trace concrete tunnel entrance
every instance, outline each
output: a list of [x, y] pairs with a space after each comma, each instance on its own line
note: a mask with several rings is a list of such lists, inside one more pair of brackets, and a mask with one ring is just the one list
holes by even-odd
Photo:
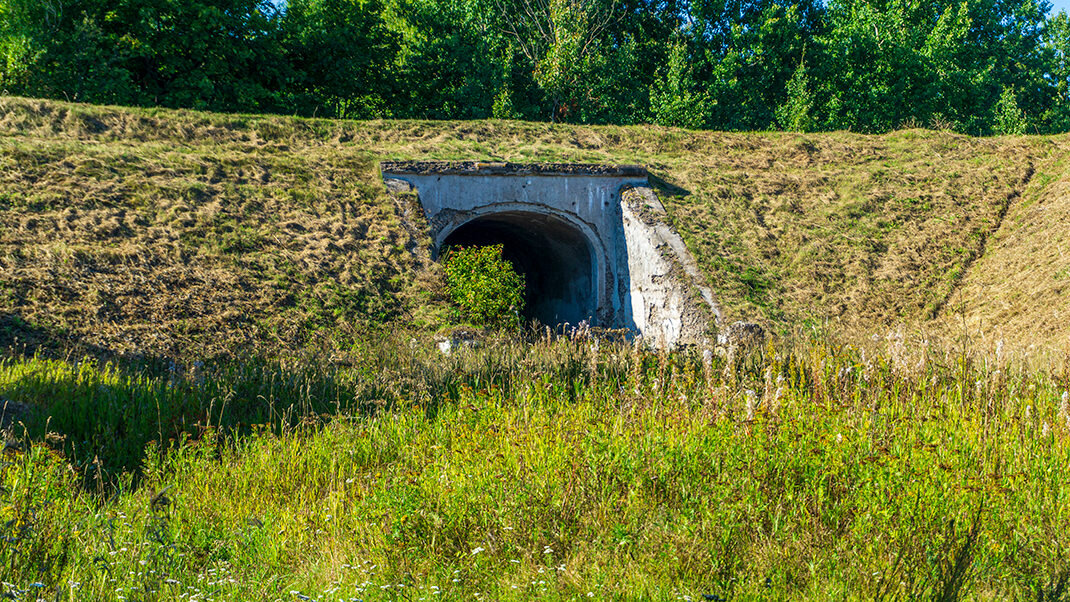
[[642, 335], [652, 346], [697, 343], [709, 337], [712, 323], [720, 317], [711, 291], [703, 285], [704, 276], [667, 219], [666, 212], [650, 184], [646, 169], [636, 165], [542, 164], [518, 164], [494, 162], [385, 161], [380, 164], [384, 183], [413, 231], [426, 227], [432, 256], [451, 245], [503, 244], [505, 255], [526, 278], [526, 316], [552, 326], [589, 320], [592, 326], [626, 330]]
[[446, 236], [441, 247], [503, 245], [503, 254], [526, 279], [524, 318], [537, 320], [547, 325], [576, 324], [584, 320], [592, 320], [597, 311], [597, 263], [589, 243], [583, 233], [563, 219], [532, 212], [513, 211], [496, 213], [465, 222]]

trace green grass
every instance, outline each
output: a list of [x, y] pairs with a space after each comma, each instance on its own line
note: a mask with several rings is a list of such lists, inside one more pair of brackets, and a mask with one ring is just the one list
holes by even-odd
[[[1030, 280], [1011, 288], [982, 285], [985, 341], [1023, 342], [1050, 350], [1065, 342], [1066, 320], [1043, 322], [1063, 307], [1065, 266], [1031, 247], [1058, 247], [1064, 222], [1066, 136], [983, 139], [915, 130], [879, 136], [716, 133], [645, 127], [588, 127], [512, 122], [350, 122], [110, 108], [0, 97], [0, 346], [13, 346], [0, 362], [0, 423], [10, 423], [0, 461], [0, 598], [60, 600], [703, 599], [1065, 599], [1070, 551], [1070, 359], [975, 354], [981, 343], [872, 342], [869, 333], [935, 316], [940, 339], [953, 340], [948, 302], [991, 272], [1000, 278], [1042, 274], [1046, 297]], [[646, 164], [662, 191], [662, 200], [730, 320], [753, 317], [786, 334], [801, 324], [832, 325], [855, 345], [801, 335], [746, 354], [660, 353], [591, 338], [494, 339], [446, 358], [429, 337], [448, 320], [441, 269], [429, 261], [424, 224], [410, 222], [383, 187], [376, 164], [383, 159], [488, 159]], [[988, 296], [1023, 300], [1007, 318]], [[1009, 230], [1027, 209], [1036, 231]]]
[[287, 363], [230, 363], [185, 370], [24, 359], [0, 364], [0, 397], [39, 407], [18, 450], [6, 449], [0, 480], [0, 563], [7, 583], [25, 598], [162, 600], [188, 597], [219, 600], [559, 599], [700, 599], [704, 593], [731, 599], [1019, 599], [1049, 592], [1068, 571], [1070, 473], [1069, 366], [1035, 371], [1001, 357], [985, 358], [890, 342], [884, 350], [860, 349], [820, 340], [777, 346], [729, 358], [699, 352], [656, 353], [582, 337], [525, 343], [503, 339], [444, 358], [423, 342], [400, 337], [371, 341], [331, 367], [304, 358]]

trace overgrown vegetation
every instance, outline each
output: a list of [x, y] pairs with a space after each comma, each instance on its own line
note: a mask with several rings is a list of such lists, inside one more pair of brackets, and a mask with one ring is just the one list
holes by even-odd
[[[1049, 599], [1066, 577], [1070, 528], [1062, 503], [1070, 492], [1070, 365], [1066, 360], [975, 355], [968, 346], [948, 352], [892, 337], [866, 350], [819, 338], [719, 356], [706, 351], [656, 352], [579, 334], [530, 342], [506, 339], [446, 356], [407, 335], [369, 341], [341, 363], [233, 363], [156, 370], [37, 359], [9, 360], [0, 365], [0, 397], [30, 406], [27, 434], [7, 443], [0, 473], [0, 562], [7, 594], [20, 598], [234, 599], [495, 599], [650, 598], [812, 599], [881, 597]], [[1053, 370], [1027, 368], [1037, 361]]]
[[521, 325], [525, 297], [524, 293], [525, 281], [524, 275], [516, 271], [512, 263], [503, 257], [503, 245], [492, 245], [448, 248], [442, 258], [448, 293], [462, 313], [462, 318], [478, 324], [501, 328], [514, 329]]

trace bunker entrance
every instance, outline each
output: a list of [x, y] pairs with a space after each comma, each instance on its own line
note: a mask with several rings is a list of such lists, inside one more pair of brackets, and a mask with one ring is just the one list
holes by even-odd
[[525, 319], [536, 319], [545, 324], [558, 325], [566, 322], [575, 324], [583, 320], [591, 320], [597, 309], [596, 279], [595, 274], [596, 264], [590, 243], [582, 232], [563, 219], [534, 213], [512, 212], [494, 214], [469, 221], [450, 233], [443, 242], [442, 247], [463, 246], [503, 245], [503, 254], [525, 278]]

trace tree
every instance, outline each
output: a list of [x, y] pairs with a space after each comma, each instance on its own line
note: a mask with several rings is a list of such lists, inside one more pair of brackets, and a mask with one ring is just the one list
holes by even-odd
[[90, 102], [240, 111], [269, 111], [275, 108], [276, 91], [284, 85], [285, 64], [277, 61], [274, 5], [268, 0], [0, 0], [3, 4], [2, 44], [7, 56], [18, 67], [6, 69], [4, 78], [17, 84], [17, 93]]
[[618, 5], [617, 0], [497, 0], [499, 16], [506, 32], [533, 66], [533, 78], [551, 102], [550, 119], [556, 121], [567, 120], [589, 102], [595, 99], [592, 89], [597, 79], [591, 76], [605, 66], [606, 58], [600, 46], [600, 36], [621, 14], [614, 12]]
[[816, 38], [821, 57], [820, 94], [825, 100], [823, 126], [833, 128], [846, 128], [869, 132], [887, 131], [904, 123], [945, 123], [966, 133], [984, 134], [990, 131], [992, 110], [1005, 87], [1022, 91], [1019, 101], [1028, 113], [1035, 113], [1035, 107], [1044, 103], [1043, 56], [1040, 42], [1047, 3], [1030, 0], [940, 0], [923, 4], [909, 0], [833, 0], [828, 7], [827, 30]]
[[387, 28], [383, 18], [384, 6], [380, 0], [290, 0], [281, 22], [282, 40], [282, 59], [293, 71], [282, 92], [287, 111], [302, 115], [342, 118], [389, 117], [393, 111], [389, 104], [392, 92], [390, 67], [398, 50], [397, 38]]
[[655, 122], [662, 125], [696, 129], [704, 127], [707, 123], [709, 110], [709, 97], [707, 92], [699, 89], [694, 80], [686, 43], [679, 39], [673, 46], [669, 54], [668, 63], [664, 70], [659, 76], [651, 92], [650, 103]]
[[1049, 20], [1045, 29], [1044, 46], [1048, 54], [1046, 77], [1051, 94], [1051, 101], [1044, 110], [1042, 119], [1045, 132], [1063, 132], [1070, 131], [1070, 19], [1065, 11], [1061, 11]]
[[91, 0], [0, 0], [0, 51], [3, 61], [0, 86], [10, 93], [91, 102], [133, 104], [129, 89], [129, 74], [123, 66], [128, 45], [111, 43], [102, 27], [103, 2]]
[[777, 123], [783, 130], [801, 132], [813, 131], [816, 127], [816, 122], [813, 116], [814, 106], [814, 101], [804, 59], [798, 67], [787, 85], [787, 99], [777, 110]]
[[1025, 133], [1027, 123], [1025, 115], [1019, 106], [1015, 92], [1010, 88], [1005, 87], [995, 108], [995, 114], [992, 129], [993, 133], [1000, 135], [1020, 135]]
[[800, 62], [805, 48], [822, 29], [824, 11], [820, 2], [816, 0], [693, 0], [691, 7], [691, 25], [684, 31], [697, 51], [695, 78], [710, 97], [710, 126], [720, 129], [737, 130], [767, 129], [775, 125], [775, 109], [785, 101], [786, 86]]
[[390, 0], [387, 5], [386, 18], [388, 30], [398, 38], [399, 48], [390, 67], [396, 85], [393, 100], [397, 116], [439, 119], [470, 119], [491, 117], [494, 99], [502, 88], [507, 70], [502, 65], [509, 60], [507, 43], [495, 24], [491, 0]]

